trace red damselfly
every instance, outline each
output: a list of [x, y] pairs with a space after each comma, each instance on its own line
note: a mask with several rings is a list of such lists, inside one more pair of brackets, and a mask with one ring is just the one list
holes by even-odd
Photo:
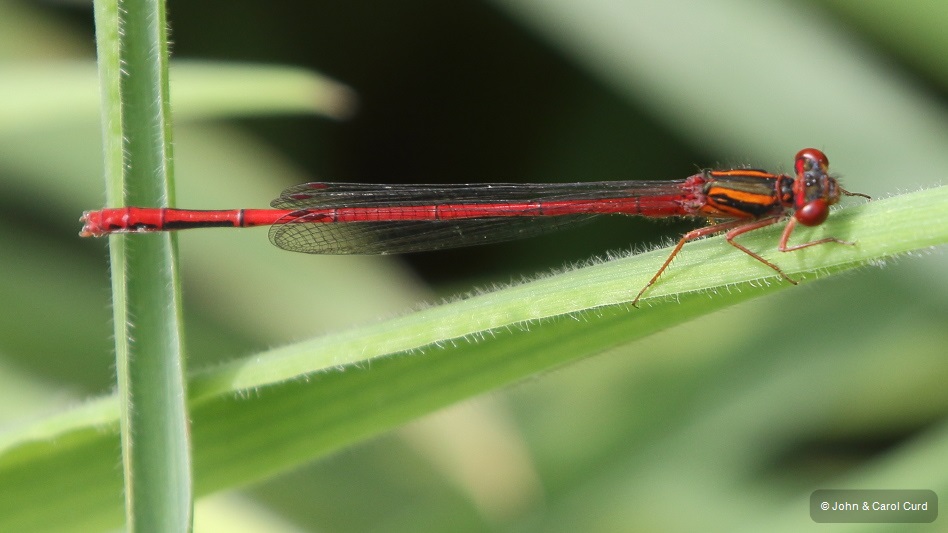
[[167, 231], [193, 228], [270, 226], [269, 240], [281, 249], [312, 254], [395, 254], [485, 244], [527, 237], [603, 214], [635, 215], [649, 217], [688, 217], [708, 219], [711, 224], [684, 234], [661, 267], [635, 297], [633, 304], [656, 282], [687, 241], [725, 231], [727, 242], [774, 270], [790, 283], [797, 284], [776, 265], [734, 240], [738, 235], [787, 220], [777, 249], [786, 252], [826, 243], [855, 244], [830, 237], [795, 245], [787, 245], [796, 223], [814, 227], [826, 221], [830, 206], [838, 202], [841, 195], [870, 197], [844, 190], [828, 172], [828, 159], [822, 151], [808, 147], [796, 154], [793, 176], [752, 169], [705, 170], [682, 180], [530, 184], [492, 183], [456, 185], [397, 185], [312, 182], [287, 188], [271, 205], [272, 209], [194, 210], [167, 208], [127, 207], [84, 212], [81, 236], [102, 236], [114, 233]]

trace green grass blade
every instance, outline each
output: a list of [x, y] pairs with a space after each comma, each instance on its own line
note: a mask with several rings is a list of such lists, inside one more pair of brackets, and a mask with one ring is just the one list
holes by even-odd
[[353, 112], [357, 101], [354, 92], [344, 85], [310, 70], [295, 67], [257, 64], [228, 63], [197, 61], [179, 61], [172, 64], [171, 73], [171, 82], [174, 87], [175, 118], [215, 118], [219, 117], [307, 113], [319, 114], [336, 119], [348, 118]]
[[[791, 288], [763, 267], [715, 237], [688, 246], [639, 311], [624, 306], [669, 252], [665, 249], [591, 266], [407, 315], [403, 317], [271, 351], [194, 375], [190, 381], [197, 493], [241, 485], [299, 465], [467, 397], [647, 336], [688, 320], [760, 295]], [[38, 516], [34, 508], [15, 506], [26, 499], [50, 499], [52, 487], [69, 482], [117, 488], [114, 461], [116, 399], [103, 399], [8, 435], [0, 444], [0, 487], [12, 504], [0, 501], [0, 526], [40, 529], [46, 516]], [[858, 241], [856, 246], [824, 246], [790, 254], [764, 253], [792, 274], [808, 280], [948, 243], [948, 187], [940, 187], [835, 211], [824, 227], [801, 232], [796, 238], [802, 240], [829, 234]], [[56, 501], [59, 510], [88, 508], [88, 522], [109, 523], [117, 513], [108, 490], [62, 495]], [[781, 229], [772, 227], [748, 236], [743, 242], [755, 250], [772, 250]], [[30, 480], [28, 472], [50, 472], [54, 479]]]
[[[349, 88], [316, 72], [294, 67], [257, 64], [190, 61], [175, 61], [170, 66], [171, 85], [174, 90], [174, 119], [180, 121], [239, 116], [311, 113], [336, 118], [348, 117], [355, 105], [355, 96]], [[0, 64], [0, 114], [0, 136], [38, 129], [51, 125], [84, 124], [98, 120], [100, 109], [96, 94], [98, 84], [95, 65], [91, 62], [74, 61], [49, 64]]]
[[[110, 237], [113, 280], [113, 298], [126, 510], [126, 528], [130, 531], [185, 531], [191, 528], [193, 508], [188, 423], [185, 405], [183, 352], [179, 280], [172, 235], [155, 235], [140, 239]], [[146, 2], [96, 3], [97, 40], [100, 57], [110, 205], [166, 205], [172, 201], [173, 182], [168, 85], [166, 22], [163, 2], [157, 0]]]

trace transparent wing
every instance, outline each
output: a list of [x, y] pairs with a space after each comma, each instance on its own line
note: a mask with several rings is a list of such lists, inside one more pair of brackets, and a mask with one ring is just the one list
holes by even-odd
[[307, 221], [308, 214], [302, 210], [299, 215], [292, 214], [278, 221], [268, 232], [272, 244], [289, 251], [316, 254], [358, 254], [365, 255], [409, 253], [500, 242], [529, 237], [548, 232], [567, 225], [573, 225], [593, 219], [596, 215], [571, 215], [551, 217], [512, 217], [445, 220], [358, 222], [331, 223]]
[[447, 185], [327, 183], [317, 182], [298, 185], [287, 188], [270, 204], [275, 209], [300, 209], [324, 207], [392, 206], [474, 202], [481, 203], [521, 201], [540, 201], [574, 199], [597, 199], [613, 197], [644, 196], [681, 193], [681, 181], [609, 181], [603, 182], [520, 184], [502, 183], [467, 184]]

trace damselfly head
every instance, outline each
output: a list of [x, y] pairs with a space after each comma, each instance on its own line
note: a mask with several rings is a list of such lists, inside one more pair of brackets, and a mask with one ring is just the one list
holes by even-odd
[[795, 169], [796, 175], [793, 186], [795, 211], [794, 216], [801, 224], [808, 226], [815, 226], [824, 222], [829, 215], [829, 207], [839, 201], [840, 189], [836, 180], [828, 175], [829, 158], [821, 151], [814, 148], [807, 148], [798, 152], [795, 161]]

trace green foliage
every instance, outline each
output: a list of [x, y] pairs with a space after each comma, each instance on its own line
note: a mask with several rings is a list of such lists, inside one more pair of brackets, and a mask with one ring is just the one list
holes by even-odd
[[[910, 39], [887, 39], [872, 28], [944, 18], [935, 11], [902, 9], [897, 19], [867, 6], [851, 24], [845, 11], [829, 13], [814, 5], [736, 2], [627, 4], [497, 0], [524, 39], [550, 43], [586, 76], [622, 97], [586, 121], [566, 106], [544, 126], [549, 138], [531, 145], [539, 174], [580, 164], [579, 141], [594, 154], [616, 134], [604, 126], [624, 107], [642, 109], [683, 139], [723, 159], [782, 162], [804, 145], [823, 148], [849, 188], [879, 198], [867, 204], [850, 200], [821, 228], [799, 230], [794, 241], [830, 235], [857, 241], [857, 246], [823, 246], [787, 255], [773, 251], [779, 227], [742, 237], [742, 242], [806, 281], [794, 289], [717, 237], [689, 245], [637, 311], [626, 304], [668, 253], [665, 249], [595, 264], [411, 312], [405, 310], [434, 298], [402, 265], [389, 258], [325, 258], [296, 256], [271, 249], [261, 231], [206, 231], [180, 236], [196, 494], [246, 486], [244, 493], [197, 506], [196, 522], [252, 530], [289, 530], [285, 520], [327, 530], [593, 530], [693, 531], [701, 528], [798, 531], [813, 527], [805, 508], [815, 488], [948, 488], [945, 305], [944, 256], [927, 252], [946, 243], [948, 189], [940, 186], [947, 128], [942, 103], [901, 79], [869, 43], [939, 77]], [[0, 225], [2, 297], [3, 430], [0, 434], [0, 530], [88, 531], [116, 527], [122, 520], [118, 395], [111, 394], [114, 362], [104, 248], [75, 238], [77, 213], [101, 205], [101, 151], [91, 51], [67, 28], [30, 9], [0, 6], [0, 159], [8, 224]], [[304, 173], [246, 134], [197, 119], [295, 112], [344, 116], [352, 107], [348, 89], [299, 69], [202, 63], [172, 69], [177, 197], [184, 207], [262, 206], [284, 184], [308, 180]], [[392, 433], [391, 428], [487, 390], [496, 392]], [[34, 47], [16, 46], [39, 37], [64, 60], [51, 65]], [[345, 42], [368, 44], [368, 32]], [[469, 291], [481, 282], [456, 280]], [[682, 149], [668, 142], [661, 153]]]

